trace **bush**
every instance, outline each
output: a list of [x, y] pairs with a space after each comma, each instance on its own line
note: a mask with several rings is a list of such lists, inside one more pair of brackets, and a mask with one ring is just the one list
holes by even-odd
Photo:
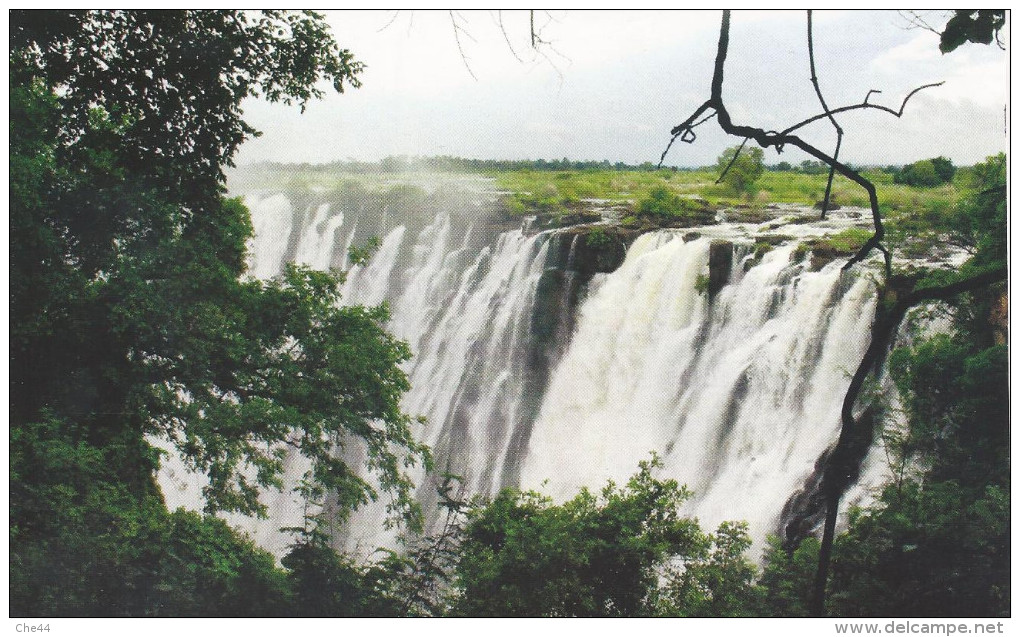
[[838, 233], [809, 241], [810, 249], [816, 253], [825, 253], [835, 255], [850, 255], [858, 251], [872, 235], [870, 230], [863, 228], [848, 228]]
[[916, 187], [932, 187], [951, 182], [956, 171], [955, 167], [949, 159], [942, 157], [922, 160], [906, 166], [894, 176], [894, 182]]
[[655, 461], [641, 463], [639, 472], [620, 488], [611, 483], [597, 495], [586, 490], [560, 506], [538, 493], [503, 490], [493, 499], [470, 509], [464, 530], [456, 583], [461, 594], [454, 613], [469, 616], [632, 616], [654, 613], [650, 603], [659, 586], [662, 569], [677, 559], [700, 556], [710, 544], [695, 521], [678, 515], [678, 508], [691, 494], [673, 480], [656, 480], [650, 473], [659, 464]]
[[694, 202], [681, 197], [664, 186], [656, 186], [650, 190], [648, 196], [639, 202], [638, 209], [638, 214], [661, 217], [684, 217], [695, 210]]
[[609, 244], [611, 240], [610, 236], [603, 227], [595, 227], [588, 232], [585, 238], [587, 245], [592, 248], [600, 248]]
[[710, 282], [710, 279], [708, 275], [703, 273], [699, 273], [696, 278], [694, 287], [696, 292], [700, 295], [705, 294], [708, 290]]

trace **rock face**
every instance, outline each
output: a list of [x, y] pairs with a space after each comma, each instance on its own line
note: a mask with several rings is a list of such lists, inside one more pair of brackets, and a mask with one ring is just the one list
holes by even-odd
[[[583, 298], [587, 285], [595, 274], [612, 272], [623, 263], [628, 246], [641, 232], [612, 226], [592, 225], [568, 227], [551, 237], [545, 268], [537, 284], [530, 326], [531, 336], [528, 340], [526, 389], [524, 395], [538, 397], [543, 395], [551, 372], [565, 351], [575, 326], [577, 308]], [[536, 403], [524, 405], [525, 410], [536, 411], [540, 405]]]
[[711, 242], [709, 250], [709, 275], [707, 292], [710, 301], [729, 281], [733, 260], [733, 243], [727, 240], [717, 239]]
[[876, 405], [869, 405], [858, 419], [858, 426], [842, 458], [829, 468], [834, 448], [827, 449], [816, 462], [812, 473], [805, 481], [802, 487], [788, 499], [780, 515], [780, 524], [777, 531], [785, 549], [791, 551], [823, 524], [826, 513], [826, 492], [831, 486], [828, 481], [834, 481], [842, 489], [858, 480], [864, 459], [872, 445], [877, 415]]

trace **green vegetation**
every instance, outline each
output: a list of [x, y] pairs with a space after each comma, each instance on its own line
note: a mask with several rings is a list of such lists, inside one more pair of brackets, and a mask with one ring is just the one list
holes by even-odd
[[954, 332], [927, 338], [894, 352], [888, 366], [904, 401], [908, 425], [886, 434], [895, 480], [885, 488], [876, 506], [853, 513], [848, 533], [838, 539], [834, 567], [832, 612], [842, 615], [881, 615], [893, 612], [919, 616], [1002, 616], [1010, 614], [1009, 532], [1009, 378], [1004, 307], [1006, 291], [1003, 283], [960, 297], [951, 303]]
[[753, 195], [754, 183], [764, 174], [764, 151], [760, 147], [754, 146], [746, 147], [733, 147], [726, 150], [717, 160], [717, 168], [725, 184], [736, 194]]
[[598, 170], [576, 171], [545, 171], [522, 170], [518, 171], [490, 173], [499, 189], [508, 192], [508, 207], [511, 212], [519, 214], [528, 213], [564, 212], [569, 208], [577, 207], [584, 199], [601, 200], [610, 205], [633, 207], [635, 202], [648, 196], [650, 191], [658, 187], [668, 186], [681, 192], [689, 188], [692, 193], [702, 185], [705, 177], [694, 173], [675, 173], [671, 171], [618, 171]]
[[834, 255], [851, 255], [860, 249], [870, 237], [872, 233], [870, 229], [854, 227], [843, 230], [838, 233], [809, 241], [808, 244], [811, 250], [817, 253], [823, 253]]
[[[338, 307], [342, 274], [291, 266], [273, 281], [245, 277], [245, 250], [253, 228], [245, 206], [224, 196], [222, 169], [253, 130], [240, 117], [241, 102], [250, 95], [304, 104], [326, 80], [338, 90], [356, 85], [361, 66], [334, 42], [320, 16], [281, 12], [16, 12], [11, 12], [9, 181], [10, 276], [9, 557], [11, 614], [24, 616], [451, 615], [722, 616], [805, 615], [819, 546], [811, 537], [791, 548], [772, 540], [761, 571], [746, 557], [750, 541], [742, 523], [725, 523], [709, 534], [678, 510], [691, 494], [674, 480], [655, 478], [655, 456], [623, 486], [611, 484], [558, 505], [539, 493], [505, 490], [490, 499], [461, 497], [448, 476], [438, 491], [446, 516], [433, 535], [423, 535], [421, 512], [406, 470], [417, 463], [431, 470], [429, 450], [412, 437], [412, 420], [398, 404], [409, 383], [399, 367], [409, 359], [408, 347], [386, 332], [387, 308]], [[838, 615], [1006, 615], [1010, 614], [1007, 300], [1005, 285], [997, 282], [945, 300], [953, 329], [894, 351], [887, 365], [903, 403], [904, 426], [879, 413], [893, 477], [873, 506], [853, 511], [848, 530], [836, 540], [827, 611]], [[558, 213], [595, 198], [625, 209], [624, 223], [694, 217], [705, 208], [693, 196], [713, 197], [718, 205], [754, 187], [760, 200], [809, 203], [824, 191], [824, 171], [745, 173], [741, 180], [715, 186], [713, 171], [628, 170], [564, 161], [498, 175], [512, 211]], [[896, 273], [917, 291], [1006, 270], [1006, 157], [1000, 154], [923, 192], [875, 173], [894, 242], [919, 253], [941, 242], [964, 247], [973, 255], [961, 268]], [[281, 485], [285, 447], [300, 453], [311, 467], [298, 490], [312, 508], [329, 500], [329, 515], [307, 516], [281, 564], [212, 513], [227, 511], [261, 513], [260, 493]], [[328, 531], [359, 506], [383, 496], [405, 533], [403, 547], [364, 564], [333, 549]], [[154, 477], [163, 453], [150, 440], [159, 436], [189, 465], [208, 476], [205, 514], [168, 509]], [[796, 260], [811, 251], [847, 254], [859, 248], [870, 231], [855, 227], [797, 248]], [[379, 193], [390, 205], [416, 207], [426, 200], [423, 190], [399, 185]], [[951, 40], [981, 38], [996, 16], [977, 13]], [[863, 195], [837, 179], [836, 200], [854, 206]], [[366, 461], [349, 465], [335, 450], [355, 441]], [[612, 241], [604, 227], [587, 230], [588, 246]], [[327, 173], [307, 182], [337, 187], [337, 174]], [[774, 244], [763, 238], [753, 246], [759, 260]], [[362, 262], [378, 244], [371, 243], [350, 256]], [[937, 158], [927, 162], [936, 176], [948, 170]], [[694, 286], [704, 293], [710, 278], [702, 273]]]
[[1005, 26], [1006, 14], [1005, 10], [956, 10], [940, 34], [940, 52], [945, 53], [951, 52], [967, 42], [990, 44], [994, 40], [998, 42], [1000, 30]]
[[767, 253], [773, 249], [773, 244], [769, 242], [765, 241], [759, 241], [754, 245], [753, 250], [754, 258], [759, 260]]
[[[561, 172], [526, 170], [488, 173], [494, 178], [498, 189], [507, 192], [507, 209], [514, 214], [532, 214], [546, 212], [564, 212], [584, 206], [582, 199], [592, 199], [636, 213], [640, 201], [650, 198], [653, 189], [664, 188], [685, 200], [703, 199], [710, 206], [722, 207], [739, 203], [730, 185], [714, 183], [720, 174], [713, 168], [683, 171], [622, 171], [596, 170]], [[894, 182], [894, 174], [880, 170], [865, 170], [864, 175], [875, 183], [886, 218], [911, 217], [951, 209], [959, 200], [959, 194], [966, 185], [967, 170], [957, 171], [952, 182], [931, 188], [918, 188]], [[764, 171], [754, 183], [754, 203], [784, 203], [812, 206], [823, 198], [827, 175], [798, 172]], [[832, 201], [841, 206], [868, 207], [867, 194], [856, 184], [837, 174], [833, 184]], [[323, 183], [329, 183], [326, 175], [319, 175]]]
[[700, 295], [704, 295], [708, 291], [710, 283], [710, 278], [708, 274], [700, 273], [696, 277], [694, 287], [695, 291]]
[[893, 245], [899, 246], [906, 255], [916, 257], [928, 255], [946, 245], [981, 253], [980, 264], [990, 264], [1005, 255], [1005, 234], [998, 231], [1005, 223], [1005, 203], [1001, 196], [1005, 181], [1006, 157], [1002, 153], [974, 166], [956, 171], [953, 185], [958, 193], [953, 202], [936, 202], [911, 214], [894, 215], [889, 224], [889, 232]]
[[894, 175], [894, 183], [903, 184], [922, 188], [938, 186], [950, 182], [957, 170], [951, 161], [943, 157], [939, 157], [931, 159], [923, 160], [908, 165]]
[[611, 242], [611, 238], [604, 228], [600, 227], [595, 227], [588, 231], [585, 236], [585, 240], [588, 246], [594, 248], [598, 248], [606, 246]]
[[[18, 12], [11, 12], [10, 101], [10, 301], [11, 471], [10, 549], [12, 613], [24, 615], [264, 614], [286, 607], [283, 577], [270, 558], [215, 518], [166, 511], [153, 477], [160, 457], [147, 438], [162, 435], [187, 463], [210, 477], [204, 493], [207, 511], [260, 512], [259, 491], [280, 485], [285, 442], [310, 461], [309, 479], [334, 494], [341, 515], [381, 494], [364, 476], [371, 475], [410, 526], [420, 521], [404, 466], [428, 461], [427, 450], [411, 438], [411, 420], [397, 404], [408, 383], [399, 365], [409, 357], [408, 347], [385, 332], [386, 309], [336, 306], [342, 275], [291, 267], [282, 278], [267, 282], [244, 279], [246, 242], [253, 232], [247, 211], [238, 201], [224, 199], [221, 168], [253, 130], [239, 117], [241, 100], [253, 94], [300, 104], [320, 94], [315, 83], [327, 79], [337, 89], [356, 85], [361, 66], [333, 41], [323, 20], [314, 14], [273, 12]], [[368, 467], [348, 466], [333, 450], [351, 438], [364, 442]]]
[[696, 202], [691, 199], [681, 197], [671, 190], [664, 186], [656, 186], [650, 190], [647, 196], [639, 201], [637, 208], [637, 214], [663, 218], [698, 218], [703, 212], [703, 208]]
[[[872, 507], [852, 510], [848, 531], [836, 537], [826, 612], [839, 616], [1008, 616], [1010, 612], [1009, 536], [1008, 361], [1005, 282], [974, 287], [970, 292], [943, 300], [941, 312], [951, 317], [952, 329], [947, 333], [920, 336], [913, 344], [893, 351], [887, 367], [898, 388], [906, 422], [901, 426], [885, 413], [881, 435], [888, 454], [891, 478]], [[959, 269], [897, 273], [895, 280], [920, 290], [957, 283], [983, 273], [1006, 273], [1005, 155], [998, 155], [974, 167], [960, 205], [928, 229], [970, 249], [973, 256]], [[769, 553], [760, 585], [766, 587], [769, 606], [781, 614], [801, 615], [809, 606], [810, 587], [805, 585], [818, 554], [818, 543], [809, 540], [786, 552], [775, 545]], [[856, 242], [835, 242], [848, 249]]]
[[677, 507], [690, 495], [674, 481], [658, 481], [651, 477], [652, 464], [642, 462], [641, 471], [621, 490], [609, 484], [598, 497], [585, 490], [559, 507], [537, 493], [502, 492], [488, 505], [470, 512], [462, 541], [457, 585], [461, 592], [456, 608], [458, 614], [490, 616], [631, 616], [649, 614], [648, 595], [657, 585], [657, 568], [672, 558], [690, 555], [702, 540], [696, 522], [678, 516]]

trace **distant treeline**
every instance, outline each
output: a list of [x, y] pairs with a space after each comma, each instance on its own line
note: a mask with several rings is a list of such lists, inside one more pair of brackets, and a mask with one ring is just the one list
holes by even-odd
[[284, 170], [367, 173], [390, 172], [477, 172], [530, 170], [541, 171], [593, 170], [644, 171], [666, 170], [675, 171], [694, 171], [700, 168], [660, 167], [650, 161], [637, 164], [617, 162], [586, 160], [571, 160], [567, 158], [548, 160], [543, 159], [531, 160], [475, 159], [449, 156], [421, 157], [392, 156], [373, 162], [352, 160], [331, 162], [322, 164], [266, 162], [258, 165], [268, 168]]
[[[256, 165], [276, 171], [374, 173], [433, 172], [481, 172], [530, 170], [535, 171], [638, 171], [651, 172], [661, 170], [680, 172], [717, 171], [716, 164], [694, 167], [667, 166], [661, 167], [650, 161], [634, 164], [604, 160], [539, 159], [512, 160], [508, 159], [477, 159], [449, 156], [422, 157], [401, 155], [388, 157], [375, 161], [348, 160], [325, 163], [295, 163], [263, 162]], [[807, 174], [820, 174], [828, 172], [828, 167], [821, 162], [806, 160], [796, 164], [784, 161], [764, 166], [767, 170], [775, 172], [791, 172]], [[855, 166], [856, 169], [876, 170], [896, 175], [904, 168], [897, 165], [881, 166], [877, 165]]]

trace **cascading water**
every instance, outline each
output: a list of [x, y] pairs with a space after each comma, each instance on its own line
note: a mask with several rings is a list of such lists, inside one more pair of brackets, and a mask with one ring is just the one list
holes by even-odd
[[[258, 278], [274, 277], [288, 260], [318, 268], [345, 267], [344, 302], [374, 305], [386, 301], [391, 309], [390, 331], [410, 344], [414, 356], [405, 368], [413, 387], [402, 401], [405, 412], [427, 418], [416, 435], [434, 450], [437, 470], [462, 475], [467, 492], [491, 494], [503, 486], [535, 487], [560, 499], [572, 496], [580, 486], [599, 488], [609, 479], [624, 481], [653, 450], [664, 460], [663, 474], [688, 485], [694, 495], [687, 508], [707, 527], [728, 519], [747, 519], [756, 540], [778, 530], [785, 504], [810, 479], [819, 458], [838, 436], [841, 398], [864, 346], [875, 299], [869, 277], [840, 274], [837, 263], [816, 271], [792, 259], [793, 244], [776, 247], [756, 263], [736, 225], [706, 228], [704, 238], [685, 241], [680, 232], [662, 230], [639, 236], [627, 250], [622, 264], [592, 265], [598, 259], [577, 230], [533, 232], [495, 210], [485, 192], [476, 190], [451, 196], [410, 189], [373, 192], [357, 186], [354, 192], [244, 193], [255, 227], [250, 270]], [[261, 544], [281, 556], [288, 542], [277, 529], [300, 523], [304, 504], [290, 492], [264, 498], [271, 515], [265, 522], [231, 517]], [[383, 530], [383, 506], [371, 506], [356, 514], [337, 542], [362, 553], [393, 542], [393, 530]], [[346, 251], [373, 236], [381, 241], [368, 263], [350, 266]], [[198, 493], [172, 466], [162, 475], [165, 491]], [[433, 513], [435, 478], [418, 475], [421, 499]], [[286, 464], [289, 480], [297, 481], [305, 467], [293, 457]], [[877, 475], [881, 462], [869, 462], [859, 495]]]
[[873, 287], [866, 278], [841, 276], [838, 263], [814, 273], [791, 261], [792, 245], [774, 249], [744, 274], [744, 260], [734, 258], [728, 281], [712, 298], [698, 278], [708, 276], [710, 238], [687, 243], [674, 234], [660, 232], [639, 237], [629, 251], [625, 263], [599, 286], [582, 307], [578, 327], [566, 355], [554, 373], [533, 431], [522, 477], [525, 486], [545, 485], [554, 496], [567, 497], [581, 487], [625, 480], [652, 450], [662, 456], [664, 474], [688, 485], [694, 494], [688, 509], [709, 527], [728, 519], [747, 519], [755, 538], [777, 530], [782, 507], [813, 470], [815, 462], [838, 435], [840, 405], [852, 370], [860, 360], [874, 307]]

